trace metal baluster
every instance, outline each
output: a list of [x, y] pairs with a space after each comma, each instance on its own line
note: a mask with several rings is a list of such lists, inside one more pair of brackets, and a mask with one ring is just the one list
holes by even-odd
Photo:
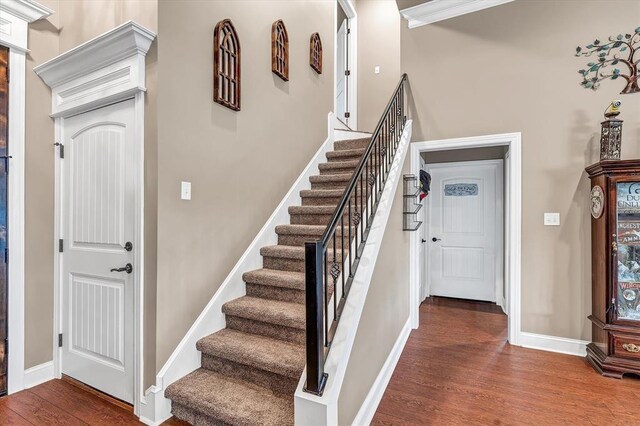
[[[351, 200], [350, 198], [348, 209], [348, 218], [349, 216], [348, 225], [348, 243], [349, 249], [348, 253], [349, 267], [349, 277], [353, 279], [353, 263], [351, 245], [352, 237], [351, 233], [352, 227], [352, 219], [351, 221], [352, 213]], [[357, 187], [356, 185], [355, 199], [357, 200]], [[356, 246], [357, 248], [357, 241]]]
[[336, 322], [338, 321], [338, 311], [337, 306], [338, 294], [337, 279], [339, 275], [339, 270], [338, 265], [336, 261], [336, 230], [334, 230], [333, 237], [333, 262], [331, 270], [333, 281], [333, 288], [334, 310], [334, 317], [333, 321]]
[[345, 296], [345, 271], [344, 262], [345, 258], [344, 253], [345, 248], [344, 239], [344, 213], [341, 217], [341, 262], [342, 290], [342, 298], [346, 297]]
[[325, 311], [324, 319], [325, 347], [330, 347], [329, 335], [328, 316], [328, 306], [330, 301], [328, 291], [328, 274], [327, 249], [323, 246], [323, 251], [324, 287], [324, 307]]

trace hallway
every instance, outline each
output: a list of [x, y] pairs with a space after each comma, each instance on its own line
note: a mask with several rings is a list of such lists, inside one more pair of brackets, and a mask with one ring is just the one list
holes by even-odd
[[372, 425], [423, 424], [541, 424], [547, 425], [638, 424], [637, 402], [640, 398], [640, 380], [630, 377], [620, 380], [605, 378], [597, 374], [583, 358], [510, 346], [506, 342], [507, 318], [497, 306], [487, 303], [438, 298], [429, 298], [420, 306], [420, 328], [412, 332], [373, 420]]

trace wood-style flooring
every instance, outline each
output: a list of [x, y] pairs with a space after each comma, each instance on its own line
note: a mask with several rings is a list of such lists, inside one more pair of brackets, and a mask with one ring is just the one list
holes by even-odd
[[603, 377], [595, 372], [584, 358], [510, 346], [506, 341], [507, 317], [494, 304], [431, 297], [420, 306], [420, 328], [412, 331], [374, 418], [372, 425], [496, 425], [640, 425], [640, 379], [629, 377], [619, 380]]
[[[142, 425], [134, 414], [132, 408], [122, 403], [112, 401], [109, 397], [103, 396], [96, 392], [64, 380], [55, 379], [24, 391], [0, 398], [0, 425], [101, 425]], [[184, 423], [171, 419], [163, 425], [183, 425]]]

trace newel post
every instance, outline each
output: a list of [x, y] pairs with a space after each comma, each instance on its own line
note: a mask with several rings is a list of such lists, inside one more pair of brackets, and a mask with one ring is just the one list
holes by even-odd
[[323, 306], [323, 250], [321, 242], [306, 242], [305, 246], [306, 320], [306, 357], [307, 379], [304, 391], [318, 395], [322, 395], [327, 376], [324, 372], [324, 322], [323, 317], [324, 313]]

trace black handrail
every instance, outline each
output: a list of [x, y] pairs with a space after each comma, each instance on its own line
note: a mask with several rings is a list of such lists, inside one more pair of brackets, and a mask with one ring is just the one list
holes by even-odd
[[[406, 122], [404, 88], [408, 75], [403, 74], [374, 131], [362, 157], [320, 240], [305, 243], [306, 317], [306, 355], [307, 379], [304, 390], [319, 395], [323, 392], [327, 376], [324, 370], [324, 363], [330, 347], [370, 229], [373, 217]], [[333, 303], [332, 319], [329, 319], [331, 299]], [[328, 279], [329, 275], [333, 279], [331, 284]]]

